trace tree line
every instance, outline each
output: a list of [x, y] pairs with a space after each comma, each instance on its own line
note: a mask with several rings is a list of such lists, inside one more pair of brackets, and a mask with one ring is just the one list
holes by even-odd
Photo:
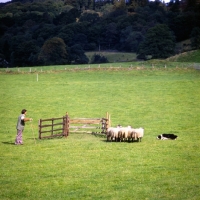
[[[151, 2], [144, 0], [129, 0], [131, 1], [117, 0], [108, 1], [88, 0], [12, 0], [11, 2], [0, 4], [0, 67], [10, 66], [13, 67], [68, 64], [85, 64], [89, 62], [85, 52], [89, 51], [114, 50], [126, 52], [133, 52], [137, 54], [138, 59], [159, 58], [166, 58], [182, 51], [182, 49], [175, 49], [175, 43], [190, 39], [192, 48], [196, 49], [200, 48], [200, 5], [198, 0], [189, 0], [182, 2], [178, 0], [172, 1], [168, 4], [159, 1]], [[107, 58], [103, 58], [99, 55], [94, 55], [93, 62], [107, 62]]]

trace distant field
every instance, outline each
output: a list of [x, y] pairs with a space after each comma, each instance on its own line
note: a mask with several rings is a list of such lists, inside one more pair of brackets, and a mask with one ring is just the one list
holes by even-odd
[[91, 59], [94, 54], [99, 54], [97, 55], [105, 56], [108, 60], [110, 63], [121, 62], [127, 62], [134, 61], [136, 60], [136, 56], [138, 56], [134, 53], [120, 52], [114, 52], [104, 51], [98, 52], [100, 51], [95, 51], [91, 52], [87, 52], [85, 53], [88, 58], [89, 58], [89, 62], [91, 62]]
[[[90, 62], [93, 55], [96, 54], [102, 55], [106, 57], [108, 59], [109, 63], [113, 63], [128, 62], [137, 62], [137, 56], [135, 53], [117, 52], [111, 52], [105, 51], [101, 52], [95, 51], [97, 52], [87, 52], [85, 53], [88, 58], [89, 58]], [[181, 53], [163, 60], [161, 61], [164, 62], [179, 62], [196, 63], [200, 63], [200, 50], [193, 50], [191, 51], [187, 51], [183, 53]], [[151, 62], [151, 61], [152, 60], [148, 61]], [[185, 43], [187, 43], [186, 41]]]
[[[55, 66], [35, 68], [20, 68], [19, 73], [17, 67], [6, 73], [6, 69], [2, 69], [0, 76], [0, 116], [1, 120], [0, 133], [0, 150], [1, 154], [0, 177], [1, 200], [16, 199], [30, 200], [43, 199], [47, 200], [58, 199], [95, 199], [125, 200], [129, 199], [138, 200], [155, 200], [159, 199], [166, 200], [199, 200], [200, 194], [200, 164], [199, 160], [200, 154], [199, 148], [200, 112], [200, 71], [192, 68], [192, 63], [171, 63], [161, 62], [153, 60], [146, 63], [138, 63], [131, 69], [131, 63], [121, 63], [121, 68], [117, 68], [120, 64], [116, 63], [116, 69], [107, 64], [105, 69], [96, 65], [94, 69], [90, 69], [88, 65], [76, 66], [70, 70], [65, 70], [66, 66]], [[81, 117], [88, 118], [105, 117], [106, 112], [110, 113], [113, 127], [120, 123], [122, 126], [145, 127], [145, 135], [141, 143], [124, 143], [106, 142], [106, 137], [97, 135], [70, 133], [68, 138], [59, 138], [39, 140], [34, 141], [34, 137], [38, 138], [38, 119], [61, 117], [67, 112], [71, 118]], [[16, 133], [15, 127], [17, 118], [22, 108], [27, 108], [28, 116], [33, 118], [32, 127], [30, 123], [26, 124], [23, 137], [24, 145], [20, 146], [13, 145]], [[156, 140], [156, 136], [161, 133], [173, 133], [178, 135], [178, 141], [162, 141]], [[33, 70], [38, 70], [39, 78], [37, 82], [37, 74]]]

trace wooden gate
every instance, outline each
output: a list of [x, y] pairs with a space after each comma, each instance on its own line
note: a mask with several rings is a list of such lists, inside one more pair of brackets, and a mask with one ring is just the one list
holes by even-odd
[[67, 137], [69, 134], [69, 130], [68, 123], [69, 125], [68, 119], [69, 121], [68, 115], [67, 115], [60, 118], [42, 119], [39, 120], [39, 125], [38, 123], [39, 131], [39, 139], [46, 138], [50, 138], [54, 137], [63, 136]]
[[77, 118], [73, 119], [70, 119], [69, 122], [69, 132], [78, 133], [104, 133], [106, 132], [107, 124], [107, 119], [103, 118]]
[[108, 127], [110, 127], [110, 116], [107, 111], [105, 118], [77, 118], [71, 119], [69, 118], [67, 126], [69, 127], [69, 132], [78, 133], [90, 133], [101, 134], [105, 134]]
[[105, 134], [107, 129], [111, 124], [110, 120], [110, 116], [107, 112], [106, 117], [107, 118], [78, 118], [70, 119], [67, 112], [66, 114], [67, 115], [60, 118], [40, 119], [39, 122], [39, 139], [46, 138], [50, 138], [54, 137], [63, 136], [67, 137], [69, 134], [69, 132], [78, 133], [88, 133]]

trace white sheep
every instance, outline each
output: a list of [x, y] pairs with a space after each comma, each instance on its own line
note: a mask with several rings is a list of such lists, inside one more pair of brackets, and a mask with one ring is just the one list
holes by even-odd
[[126, 126], [128, 127], [124, 127], [120, 128], [119, 135], [119, 140], [121, 141], [125, 141], [129, 139], [130, 137], [130, 135], [131, 131], [130, 133], [131, 127], [132, 126]]
[[132, 141], [134, 140], [138, 140], [136, 141], [141, 142], [142, 137], [143, 139], [144, 133], [144, 128], [141, 127], [136, 129], [132, 128], [131, 131], [131, 135]]
[[107, 137], [107, 141], [114, 141], [112, 140], [118, 141], [119, 135], [119, 131], [121, 127], [119, 124], [117, 127], [110, 127], [108, 128], [106, 133]]

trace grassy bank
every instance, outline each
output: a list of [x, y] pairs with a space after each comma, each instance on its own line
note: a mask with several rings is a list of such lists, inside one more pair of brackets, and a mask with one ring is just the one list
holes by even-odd
[[[199, 133], [200, 127], [200, 110], [199, 106], [200, 100], [200, 71], [188, 68], [165, 68], [153, 67], [151, 62], [148, 69], [117, 70], [113, 69], [103, 70], [77, 70], [56, 72], [47, 68], [46, 73], [39, 73], [39, 80], [36, 79], [36, 73], [28, 73], [29, 67], [25, 73], [0, 73], [0, 87], [0, 114], [1, 120], [0, 133], [0, 148], [1, 154], [0, 181], [1, 200], [10, 199], [111, 199], [151, 199], [198, 200], [200, 195]], [[38, 137], [38, 119], [60, 117], [64, 115], [67, 110], [71, 118], [80, 117], [105, 117], [106, 112], [110, 113], [113, 127], [120, 123], [124, 126], [131, 125], [135, 127], [145, 127], [145, 135], [141, 143], [107, 143], [105, 137], [85, 134], [70, 133], [68, 138], [58, 138], [33, 141], [34, 137]], [[17, 118], [22, 108], [27, 108], [28, 116], [33, 118], [32, 126], [27, 122], [23, 136], [24, 146], [13, 146], [16, 133], [15, 127]], [[164, 132], [178, 134], [178, 141], [159, 141], [155, 139], [157, 135]]]
[[190, 51], [179, 54], [176, 55], [167, 59], [168, 61], [177, 62], [193, 62], [200, 63], [200, 50], [192, 50], [194, 51]]

